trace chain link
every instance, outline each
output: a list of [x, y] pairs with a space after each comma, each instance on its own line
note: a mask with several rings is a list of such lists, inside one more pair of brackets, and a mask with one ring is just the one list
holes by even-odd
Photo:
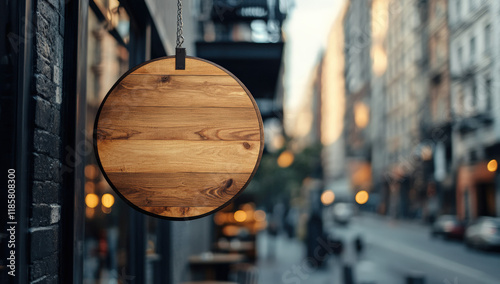
[[177, 37], [176, 46], [177, 48], [181, 48], [183, 43], [184, 43], [183, 30], [182, 11], [182, 2], [183, 1], [179, 0], [177, 2]]

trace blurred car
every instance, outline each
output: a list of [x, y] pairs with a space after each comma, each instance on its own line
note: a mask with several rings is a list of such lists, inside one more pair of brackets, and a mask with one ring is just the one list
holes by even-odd
[[437, 218], [432, 227], [431, 232], [431, 236], [435, 237], [437, 236], [441, 236], [448, 239], [463, 239], [465, 231], [465, 227], [464, 223], [457, 219], [457, 217], [453, 215], [442, 215]]
[[465, 242], [468, 247], [471, 247], [483, 249], [500, 249], [500, 218], [486, 217], [482, 217], [468, 227], [465, 234]]
[[336, 223], [340, 224], [345, 225], [349, 223], [354, 214], [354, 205], [349, 203], [338, 203], [334, 205], [333, 210], [333, 218]]

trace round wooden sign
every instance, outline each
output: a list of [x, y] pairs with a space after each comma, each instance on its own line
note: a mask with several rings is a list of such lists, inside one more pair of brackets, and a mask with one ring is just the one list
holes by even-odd
[[132, 69], [119, 79], [105, 97], [97, 114], [94, 127], [94, 148], [98, 163], [107, 181], [116, 192], [133, 207], [151, 215], [172, 219], [191, 219], [204, 216], [223, 208], [245, 188], [257, 170], [262, 155], [264, 143], [262, 118], [254, 99], [246, 87], [232, 74], [216, 64], [194, 57], [186, 57], [185, 70], [175, 70], [175, 57], [166, 57], [149, 61]]

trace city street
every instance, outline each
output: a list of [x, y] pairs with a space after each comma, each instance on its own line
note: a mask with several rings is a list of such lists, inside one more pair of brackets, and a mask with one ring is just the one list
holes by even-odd
[[[309, 269], [305, 280], [298, 277], [293, 278], [291, 273], [285, 274], [289, 270], [293, 272], [294, 265], [304, 265], [304, 245], [300, 242], [279, 237], [276, 246], [277, 252], [276, 256], [279, 268], [269, 266], [277, 263], [267, 260], [261, 262], [261, 283], [342, 283], [341, 268], [343, 264], [353, 264], [355, 283], [379, 283], [388, 284], [405, 283], [405, 277], [412, 275], [419, 275], [424, 276], [427, 284], [445, 284], [500, 283], [500, 254], [467, 249], [463, 243], [456, 241], [448, 241], [441, 239], [434, 239], [430, 237], [428, 226], [406, 222], [389, 220], [384, 217], [368, 215], [362, 215], [355, 218], [348, 226], [342, 227], [337, 226], [331, 231], [334, 235], [344, 241], [345, 249], [341, 259], [332, 258], [325, 269]], [[354, 241], [358, 235], [364, 240], [364, 250], [359, 256], [355, 254]], [[262, 242], [268, 241], [267, 236], [262, 236]], [[301, 258], [293, 257], [301, 254]], [[297, 252], [302, 249], [302, 253]]]

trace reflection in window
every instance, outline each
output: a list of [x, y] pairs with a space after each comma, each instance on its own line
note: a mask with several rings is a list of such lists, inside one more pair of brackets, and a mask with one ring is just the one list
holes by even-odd
[[[122, 200], [117, 197], [102, 175], [91, 152], [87, 157], [85, 171], [85, 208], [86, 212], [84, 254], [84, 283], [114, 283], [122, 269], [127, 263], [127, 247], [128, 213], [128, 207]], [[128, 36], [128, 25], [121, 23], [129, 21], [125, 11], [117, 6], [118, 1], [106, 1], [102, 0], [95, 3], [108, 4], [108, 8], [115, 7], [116, 16], [119, 10], [119, 17], [112, 18], [114, 14], [110, 12], [102, 14], [112, 17], [107, 20], [94, 12], [96, 11], [89, 8], [87, 54], [87, 118], [86, 129], [88, 145], [92, 145], [92, 137], [94, 121], [99, 105], [110, 88], [128, 68], [128, 52], [122, 42], [129, 39], [117, 40], [116, 35], [110, 34], [110, 25], [121, 30], [120, 34]]]

